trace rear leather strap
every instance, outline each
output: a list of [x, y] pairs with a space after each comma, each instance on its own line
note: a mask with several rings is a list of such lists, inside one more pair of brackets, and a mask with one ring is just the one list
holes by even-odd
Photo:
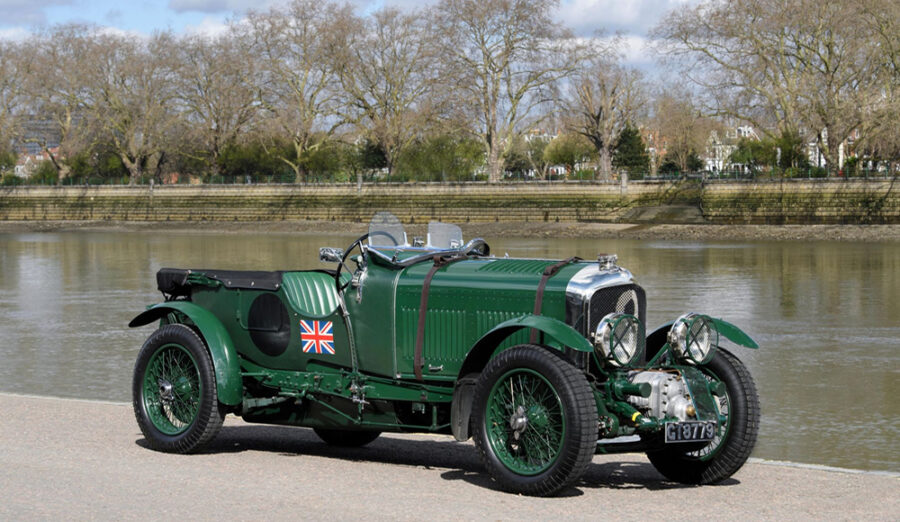
[[414, 358], [414, 372], [417, 380], [422, 381], [423, 377], [422, 370], [424, 366], [423, 355], [424, 332], [429, 292], [432, 279], [437, 270], [455, 261], [460, 260], [465, 258], [465, 256], [442, 256], [438, 255], [433, 257], [433, 265], [424, 279], [420, 303]]
[[[545, 287], [549, 279], [564, 267], [574, 262], [581, 261], [581, 258], [574, 256], [545, 268], [537, 289], [533, 314], [540, 315], [541, 313], [543, 297]], [[529, 342], [533, 344], [537, 342], [538, 338], [538, 329], [531, 328]]]

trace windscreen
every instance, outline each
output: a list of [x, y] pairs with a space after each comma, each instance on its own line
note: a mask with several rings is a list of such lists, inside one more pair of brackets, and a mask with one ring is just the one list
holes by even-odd
[[378, 212], [373, 217], [369, 226], [369, 233], [368, 242], [369, 246], [384, 247], [408, 246], [405, 230], [403, 225], [396, 216], [389, 212]]
[[443, 250], [460, 248], [463, 244], [463, 236], [460, 227], [456, 225], [438, 222], [430, 222], [428, 228], [428, 238], [427, 247], [433, 249], [438, 249]]

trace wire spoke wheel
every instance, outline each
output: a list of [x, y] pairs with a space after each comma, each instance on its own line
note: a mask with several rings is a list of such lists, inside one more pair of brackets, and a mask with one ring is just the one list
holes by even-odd
[[559, 396], [548, 381], [535, 371], [527, 369], [509, 371], [497, 381], [490, 393], [486, 422], [491, 445], [500, 460], [512, 470], [524, 475], [533, 475], [546, 470], [556, 459], [561, 451], [565, 426], [565, 420]]
[[[722, 447], [728, 435], [731, 424], [729, 415], [730, 407], [729, 408], [730, 400], [726, 389], [724, 396], [714, 397], [720, 419], [724, 419], [718, 424], [716, 434], [710, 442], [696, 451], [686, 452], [686, 456], [695, 458], [701, 461], [705, 461], [714, 457]], [[704, 377], [710, 382], [717, 382], [719, 381], [708, 373], [708, 372], [704, 372]]]
[[200, 375], [195, 361], [188, 351], [182, 346], [175, 344], [168, 344], [161, 347], [151, 356], [143, 381], [143, 398], [148, 416], [156, 428], [168, 435], [174, 435], [184, 432], [195, 419], [199, 411], [201, 392]]
[[483, 463], [494, 480], [505, 490], [517, 493], [542, 496], [551, 495], [575, 483], [584, 473], [594, 453], [597, 435], [597, 411], [592, 391], [583, 373], [566, 360], [551, 353], [544, 347], [533, 345], [520, 345], [504, 351], [489, 361], [476, 383], [472, 410], [473, 436]]
[[725, 386], [725, 395], [715, 397], [720, 418], [724, 418], [713, 440], [699, 449], [687, 451], [675, 445], [669, 445], [647, 453], [649, 460], [660, 473], [670, 480], [691, 484], [710, 484], [720, 482], [730, 477], [741, 468], [754, 448], [758, 433], [760, 413], [757, 391], [749, 372], [739, 359], [725, 349], [719, 348], [713, 358], [701, 368], [708, 381], [721, 381]]
[[156, 450], [183, 453], [197, 451], [215, 437], [222, 425], [226, 408], [218, 402], [214, 366], [206, 345], [195, 331], [183, 324], [169, 324], [161, 327], [148, 338], [140, 352], [135, 366], [133, 382], [133, 403], [136, 420], [150, 447]]

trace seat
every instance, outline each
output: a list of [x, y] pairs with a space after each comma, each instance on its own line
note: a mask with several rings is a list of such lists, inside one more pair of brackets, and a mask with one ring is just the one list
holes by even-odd
[[309, 317], [324, 317], [332, 314], [338, 306], [338, 296], [334, 276], [324, 271], [297, 271], [295, 272], [283, 272], [282, 277], [282, 288], [292, 308], [301, 315]]

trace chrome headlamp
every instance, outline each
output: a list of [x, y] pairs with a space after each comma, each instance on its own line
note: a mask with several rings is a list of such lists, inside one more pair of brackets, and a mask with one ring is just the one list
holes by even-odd
[[633, 315], [618, 313], [611, 313], [602, 318], [598, 324], [593, 335], [595, 350], [599, 351], [601, 359], [616, 367], [627, 366], [634, 363], [643, 355], [645, 343], [642, 326], [639, 320]]
[[707, 363], [713, 356], [718, 343], [718, 333], [713, 324], [707, 316], [694, 313], [687, 313], [675, 320], [668, 334], [668, 341], [678, 359], [691, 364], [700, 365]]

